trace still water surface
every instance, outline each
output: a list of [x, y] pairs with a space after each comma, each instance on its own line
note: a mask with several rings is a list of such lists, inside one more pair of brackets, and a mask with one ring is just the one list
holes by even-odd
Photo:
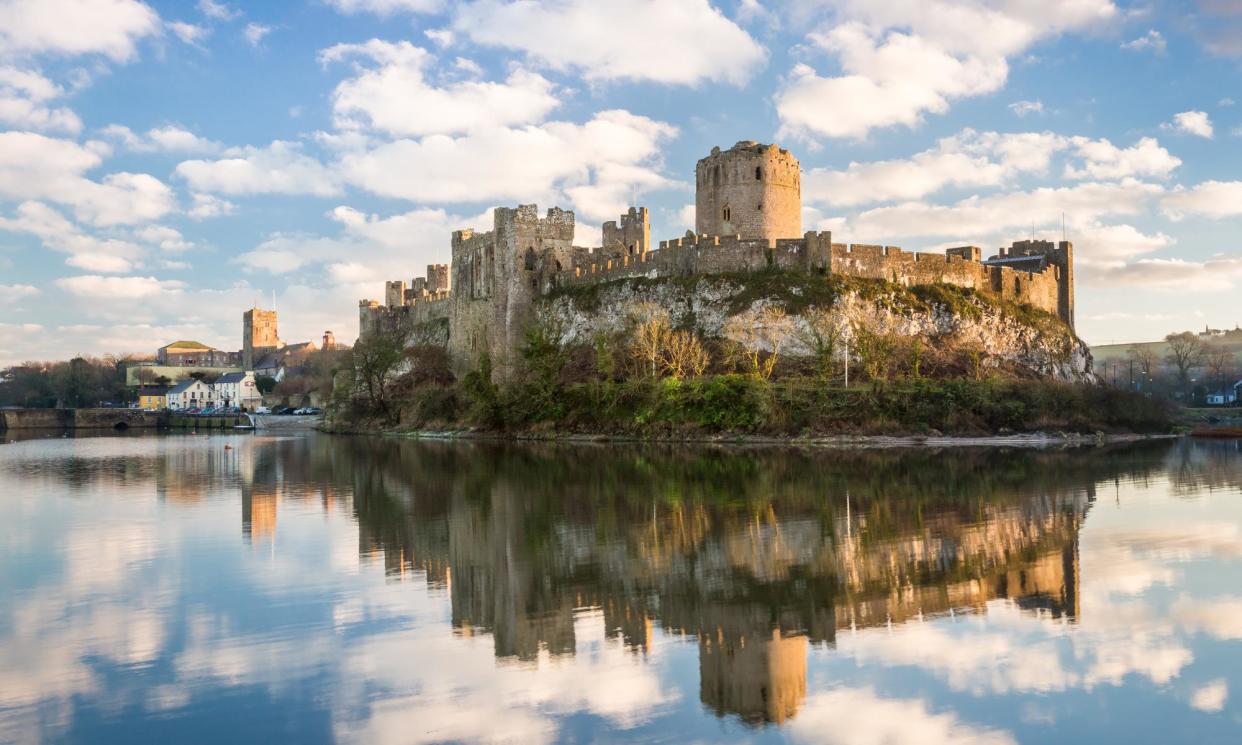
[[312, 436], [146, 436], [23, 441], [0, 446], [0, 742], [289, 742], [420, 743], [429, 742], [782, 741], [876, 745], [1146, 742], [1238, 743], [1242, 736], [1242, 456], [1236, 443], [1165, 442], [1076, 451], [812, 452], [600, 447], [513, 447]]

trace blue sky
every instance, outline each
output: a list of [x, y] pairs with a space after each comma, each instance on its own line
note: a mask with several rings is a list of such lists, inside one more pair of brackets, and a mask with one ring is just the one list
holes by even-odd
[[366, 0], [143, 2], [136, 0], [0, 0], [0, 363], [112, 352], [146, 352], [179, 337], [237, 349], [243, 309], [275, 300], [285, 340], [317, 339], [326, 328], [345, 341], [355, 336], [357, 299], [382, 296], [383, 279], [420, 275], [427, 263], [448, 261], [450, 230], [490, 227], [489, 207], [533, 202], [575, 209], [581, 245], [597, 245], [599, 225], [633, 203], [651, 208], [654, 238], [678, 237], [693, 221], [692, 167], [712, 147], [746, 139], [778, 142], [797, 153], [803, 165], [804, 229], [832, 230], [837, 241], [890, 244], [923, 251], [969, 242], [991, 249], [1030, 234], [1059, 238], [1063, 213], [1078, 254], [1078, 332], [1091, 343], [1138, 340], [1205, 325], [1231, 328], [1241, 320], [1242, 218], [1242, 4], [1231, 0], [967, 0], [644, 1]]

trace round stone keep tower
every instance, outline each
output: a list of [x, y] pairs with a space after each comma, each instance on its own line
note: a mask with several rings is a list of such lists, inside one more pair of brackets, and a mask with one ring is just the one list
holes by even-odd
[[801, 238], [800, 164], [792, 154], [774, 144], [763, 145], [753, 141], [741, 141], [725, 152], [714, 146], [710, 155], [698, 161], [696, 168], [696, 233], [712, 235], [739, 235], [745, 239], [765, 239], [770, 242], [780, 238]]

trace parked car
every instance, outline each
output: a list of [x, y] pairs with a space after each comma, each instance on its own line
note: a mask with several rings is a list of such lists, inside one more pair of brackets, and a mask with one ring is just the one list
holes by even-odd
[[263, 415], [272, 414], [273, 412], [271, 408], [266, 406], [259, 406], [254, 411], [255, 414]]
[[311, 407], [306, 410], [307, 415], [316, 415], [316, 416], [321, 414], [321, 409], [316, 407]]

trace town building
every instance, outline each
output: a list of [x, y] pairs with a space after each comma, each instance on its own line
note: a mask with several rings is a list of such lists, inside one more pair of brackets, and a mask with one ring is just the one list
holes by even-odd
[[179, 340], [159, 348], [156, 361], [160, 366], [185, 367], [227, 367], [236, 366], [239, 361], [239, 354], [226, 352], [195, 341], [185, 340]]
[[262, 397], [258, 389], [253, 371], [247, 371], [224, 374], [211, 384], [215, 399], [219, 406], [238, 407], [248, 410], [252, 410], [262, 404]]
[[203, 407], [212, 407], [216, 405], [216, 399], [211, 386], [196, 378], [192, 378], [181, 382], [170, 389], [167, 394], [167, 408], [175, 410]]
[[156, 411], [164, 409], [168, 407], [168, 393], [171, 386], [161, 385], [147, 385], [139, 388], [138, 393], [138, 405], [140, 409]]

